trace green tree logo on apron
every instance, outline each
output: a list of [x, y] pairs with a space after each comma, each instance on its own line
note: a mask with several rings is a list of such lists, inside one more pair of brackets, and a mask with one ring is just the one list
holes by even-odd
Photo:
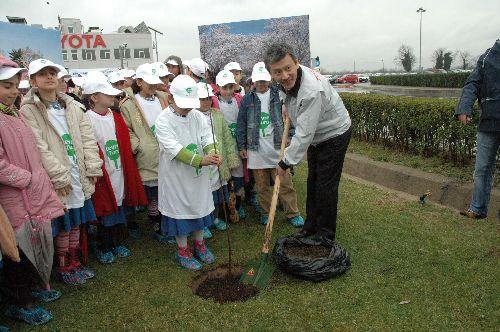
[[72, 138], [69, 134], [65, 134], [61, 136], [61, 137], [64, 142], [67, 152], [68, 156], [75, 162], [76, 162], [76, 152], [75, 152], [73, 143]]
[[236, 138], [237, 126], [237, 124], [236, 123], [232, 123], [227, 127], [229, 127], [231, 134], [233, 138]]
[[117, 141], [113, 140], [110, 140], [106, 142], [105, 147], [105, 151], [108, 158], [114, 162], [115, 169], [119, 169], [118, 160], [120, 155], [119, 153], [119, 149]]
[[261, 113], [261, 119], [260, 128], [262, 131], [262, 137], [266, 137], [265, 129], [269, 126], [270, 122], [270, 118], [268, 113], [262, 112]]
[[156, 138], [156, 129], [154, 124], [150, 129], [151, 129], [151, 131]]
[[[189, 152], [190, 151], [195, 154], [199, 154], [198, 150], [198, 146], [195, 144], [193, 143], [186, 146], [186, 148]], [[195, 171], [197, 176], [200, 175], [201, 171], [201, 168], [199, 167], [195, 167]]]

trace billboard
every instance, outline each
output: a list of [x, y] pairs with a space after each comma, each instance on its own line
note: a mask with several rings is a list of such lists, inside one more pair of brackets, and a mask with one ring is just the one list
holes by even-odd
[[61, 44], [61, 38], [60, 31], [53, 29], [43, 29], [21, 24], [16, 24], [4, 22], [0, 22], [0, 54], [12, 59], [25, 67], [33, 60], [40, 58], [46, 58], [58, 64], [63, 64]]
[[225, 64], [232, 61], [239, 62], [245, 72], [250, 73], [254, 64], [263, 60], [263, 56], [267, 46], [276, 42], [286, 42], [292, 46], [300, 63], [306, 66], [310, 65], [309, 17], [307, 15], [265, 19], [199, 26], [200, 52], [201, 56], [210, 66], [213, 72], [216, 73], [222, 69]]

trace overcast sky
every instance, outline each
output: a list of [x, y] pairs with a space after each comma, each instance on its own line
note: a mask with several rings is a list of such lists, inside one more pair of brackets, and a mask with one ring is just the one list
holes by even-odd
[[[467, 50], [476, 57], [500, 38], [500, 0], [330, 0], [292, 0], [288, 1], [254, 0], [108, 0], [48, 0], [15, 0], [0, 0], [0, 14], [25, 17], [30, 24], [39, 23], [47, 27], [57, 26], [57, 16], [80, 18], [85, 28], [98, 25], [106, 32], [116, 31], [120, 25], [136, 25], [142, 21], [164, 33], [158, 40], [160, 61], [172, 53], [184, 59], [199, 56], [198, 25], [309, 14], [310, 20], [311, 56], [320, 56], [323, 68], [330, 70], [352, 70], [355, 60], [357, 69], [375, 70], [381, 68], [383, 58], [386, 68], [396, 67], [393, 60], [400, 45], [404, 43], [413, 47], [418, 62], [419, 38], [419, 15], [415, 11], [421, 6], [428, 11], [423, 14], [422, 61], [424, 67], [431, 67], [431, 54], [438, 46], [453, 50]], [[0, 20], [7, 21], [4, 15]]]

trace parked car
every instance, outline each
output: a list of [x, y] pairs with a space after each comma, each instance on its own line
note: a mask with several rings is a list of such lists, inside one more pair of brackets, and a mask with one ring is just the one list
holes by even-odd
[[354, 74], [346, 74], [342, 76], [338, 78], [337, 77], [336, 83], [349, 83], [354, 84], [359, 82], [358, 75]]
[[359, 76], [358, 74], [358, 79], [360, 83], [366, 83], [370, 81], [369, 78], [369, 76], [365, 74], [360, 74]]

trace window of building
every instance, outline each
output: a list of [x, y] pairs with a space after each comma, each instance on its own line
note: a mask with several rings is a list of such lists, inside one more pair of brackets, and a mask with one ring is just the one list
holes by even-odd
[[74, 28], [72, 26], [68, 26], [68, 33], [70, 34], [74, 33]]
[[71, 50], [71, 54], [72, 60], [77, 61], [78, 59], [78, 50]]
[[124, 52], [123, 53], [123, 58], [125, 59], [129, 59], [130, 57], [130, 49], [126, 48], [125, 49], [115, 48], [114, 51], [114, 55], [115, 59], [120, 59], [120, 51]]
[[100, 59], [110, 59], [111, 57], [110, 50], [108, 49], [102, 49], [104, 50], [100, 50]]
[[67, 50], [62, 50], [63, 61], [68, 61], [68, 54]]
[[138, 49], [134, 49], [134, 58], [150, 58], [149, 49], [147, 48], [142, 48]]
[[82, 52], [82, 60], [88, 60], [95, 61], [96, 59], [96, 57], [95, 50], [83, 49]]

